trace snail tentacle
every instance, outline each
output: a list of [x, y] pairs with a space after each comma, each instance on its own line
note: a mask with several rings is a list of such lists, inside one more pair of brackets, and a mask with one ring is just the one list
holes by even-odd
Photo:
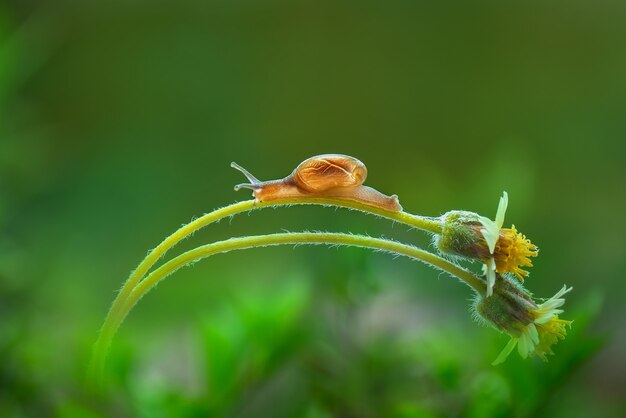
[[231, 162], [230, 166], [235, 169], [239, 171], [247, 178], [250, 183], [244, 183], [234, 186], [234, 190], [237, 191], [243, 188], [247, 188], [250, 189], [255, 190], [259, 189], [262, 182], [253, 175], [243, 167], [234, 162]]

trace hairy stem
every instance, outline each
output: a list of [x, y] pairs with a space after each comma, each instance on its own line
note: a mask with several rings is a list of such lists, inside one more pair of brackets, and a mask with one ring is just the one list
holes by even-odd
[[119, 303], [119, 309], [107, 317], [96, 345], [90, 370], [91, 376], [97, 380], [101, 379], [107, 352], [113, 337], [121, 324], [130, 311], [140, 299], [162, 280], [180, 268], [212, 255], [237, 250], [259, 247], [292, 244], [324, 244], [361, 247], [383, 251], [416, 259], [459, 278], [481, 295], [485, 294], [486, 286], [484, 281], [469, 271], [434, 254], [413, 246], [389, 240], [358, 235], [353, 235], [341, 233], [304, 233], [284, 233], [234, 238], [201, 246], [180, 255], [164, 264], [155, 270], [129, 292], [128, 297]]
[[[434, 233], [441, 233], [441, 224], [436, 219], [414, 215], [403, 211], [397, 212], [389, 211], [373, 206], [353, 201], [336, 198], [292, 198], [276, 200], [269, 202], [261, 202], [257, 203], [253, 200], [238, 202], [204, 215], [183, 226], [169, 236], [153, 249], [131, 274], [120, 290], [107, 315], [105, 323], [109, 321], [110, 317], [116, 316], [122, 304], [128, 297], [133, 288], [137, 285], [150, 269], [165, 253], [179, 242], [204, 227], [221, 219], [244, 212], [274, 206], [301, 204], [313, 204], [348, 208], [384, 217], [417, 228]], [[99, 341], [102, 337], [102, 330], [95, 347], [101, 346]]]

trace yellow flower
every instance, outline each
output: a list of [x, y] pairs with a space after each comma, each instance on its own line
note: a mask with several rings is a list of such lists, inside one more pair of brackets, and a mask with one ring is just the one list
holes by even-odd
[[516, 335], [511, 335], [511, 339], [492, 364], [495, 365], [502, 363], [506, 359], [516, 346], [521, 357], [526, 358], [529, 356], [537, 356], [547, 362], [547, 354], [553, 354], [551, 347], [560, 339], [564, 339], [566, 335], [566, 329], [573, 322], [561, 319], [557, 316], [564, 311], [559, 309], [565, 302], [564, 295], [573, 289], [564, 286], [561, 290], [550, 299], [530, 310], [531, 317], [534, 318], [531, 322], [525, 325], [508, 328], [507, 332]]
[[529, 273], [520, 267], [533, 267], [530, 257], [538, 256], [538, 248], [527, 239], [523, 234], [518, 232], [513, 224], [510, 229], [506, 228], [501, 228], [499, 238], [497, 242], [493, 253], [493, 257], [495, 261], [495, 271], [500, 274], [508, 273], [512, 273], [522, 282]]
[[480, 231], [487, 245], [489, 253], [479, 255], [484, 264], [483, 270], [487, 278], [487, 297], [492, 294], [496, 278], [496, 274], [513, 273], [521, 282], [528, 273], [520, 267], [531, 267], [532, 263], [529, 257], [538, 256], [538, 249], [522, 234], [517, 231], [514, 225], [510, 228], [502, 228], [508, 204], [508, 195], [506, 190], [500, 200], [494, 221], [481, 215], [478, 219], [482, 227]]

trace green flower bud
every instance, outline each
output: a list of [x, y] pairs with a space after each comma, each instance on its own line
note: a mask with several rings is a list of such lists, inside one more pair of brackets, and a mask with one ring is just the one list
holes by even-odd
[[533, 313], [538, 307], [532, 299], [531, 295], [517, 282], [507, 277], [499, 276], [494, 287], [492, 296], [478, 299], [475, 304], [475, 309], [479, 316], [499, 330], [505, 332], [514, 337], [519, 337], [530, 323], [534, 322], [535, 317]]
[[438, 248], [442, 253], [457, 256], [484, 261], [491, 256], [486, 240], [480, 230], [483, 228], [479, 215], [475, 213], [466, 211], [449, 211], [441, 217], [443, 227], [441, 234], [437, 236], [435, 242]]
[[547, 354], [553, 354], [551, 348], [560, 339], [564, 339], [566, 334], [566, 328], [571, 326], [571, 321], [561, 319], [557, 316], [564, 311], [559, 308], [566, 302], [562, 296], [572, 290], [565, 286], [551, 298], [540, 304], [535, 302], [528, 291], [524, 289], [520, 283], [506, 276], [498, 276], [491, 296], [478, 299], [475, 304], [475, 311], [478, 317], [483, 319], [497, 329], [511, 335], [511, 340], [492, 364], [498, 364], [504, 361], [516, 346], [521, 357], [536, 356], [547, 362]]

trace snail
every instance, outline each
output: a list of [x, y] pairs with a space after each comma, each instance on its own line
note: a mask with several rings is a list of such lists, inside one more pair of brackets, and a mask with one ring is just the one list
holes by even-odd
[[281, 199], [315, 197], [344, 199], [358, 202], [389, 211], [403, 211], [396, 195], [388, 196], [370, 187], [363, 185], [367, 175], [367, 168], [362, 162], [351, 156], [336, 154], [326, 154], [309, 158], [298, 165], [290, 175], [282, 179], [266, 181], [260, 181], [245, 169], [232, 161], [231, 166], [244, 174], [250, 183], [235, 185], [235, 191], [245, 188], [252, 189], [256, 202], [266, 202]]

